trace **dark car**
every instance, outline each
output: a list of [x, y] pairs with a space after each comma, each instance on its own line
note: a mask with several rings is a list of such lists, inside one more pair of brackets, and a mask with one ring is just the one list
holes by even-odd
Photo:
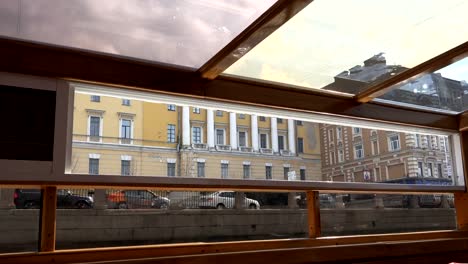
[[[68, 190], [57, 190], [57, 208], [75, 208], [80, 209], [93, 207], [93, 198], [89, 196], [83, 196], [74, 194]], [[14, 193], [14, 202], [17, 209], [25, 209], [40, 208], [41, 202], [41, 191], [38, 189], [16, 189]]]
[[121, 209], [126, 209], [130, 208], [134, 209], [153, 208], [164, 209], [168, 209], [170, 205], [170, 200], [165, 197], [159, 196], [152, 192], [147, 190], [126, 190], [122, 191], [118, 191], [112, 192], [107, 195], [108, 208]]

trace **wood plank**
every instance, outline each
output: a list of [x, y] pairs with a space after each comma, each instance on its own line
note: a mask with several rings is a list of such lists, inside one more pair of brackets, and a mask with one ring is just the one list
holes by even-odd
[[308, 221], [308, 225], [309, 237], [312, 238], [316, 238], [320, 236], [321, 234], [321, 230], [320, 209], [319, 192], [315, 191], [307, 191], [306, 193], [307, 199]]
[[156, 91], [163, 93], [206, 99], [280, 108], [368, 120], [379, 120], [390, 123], [407, 125], [411, 124], [422, 127], [458, 131], [459, 125], [456, 117], [440, 113], [432, 113], [421, 110], [414, 110], [406, 109], [396, 106], [382, 105], [374, 103], [361, 104], [347, 97], [328, 92], [304, 90], [297, 87], [230, 77], [222, 77], [211, 81], [203, 78], [193, 70], [172, 67], [107, 55], [91, 53], [69, 48], [63, 48], [0, 38], [0, 71], [74, 80], [97, 84], [122, 87], [128, 89]]
[[101, 175], [98, 177], [86, 174], [74, 174], [70, 178], [70, 174], [54, 175], [46, 180], [37, 179], [34, 175], [25, 174], [20, 177], [8, 179], [0, 178], [0, 184], [12, 186], [18, 186], [18, 185], [35, 187], [40, 186], [57, 186], [63, 188], [67, 188], [71, 187], [78, 188], [124, 188], [133, 189], [150, 188], [160, 190], [215, 190], [226, 189], [238, 191], [273, 191], [280, 192], [297, 191], [309, 191], [346, 192], [383, 193], [415, 194], [422, 193], [445, 193], [464, 192], [465, 186], [441, 186], [416, 184], [412, 185], [375, 183], [328, 182], [324, 181], [285, 181], [279, 180], [257, 181], [248, 181], [241, 179], [192, 178], [188, 177], [170, 177], [158, 175], [136, 176], [132, 176], [131, 179], [117, 175]]
[[202, 77], [210, 79], [214, 79], [215, 78], [238, 60], [244, 55], [249, 52], [258, 44], [265, 39], [272, 33], [284, 24], [291, 18], [313, 1], [311, 0], [279, 0], [243, 31], [207, 62], [198, 70]]
[[110, 261], [122, 259], [162, 257], [203, 254], [224, 253], [244, 251], [267, 250], [272, 250], [292, 248], [304, 248], [345, 245], [349, 245], [390, 242], [396, 242], [406, 240], [450, 239], [467, 238], [468, 232], [464, 231], [430, 231], [428, 232], [422, 232], [391, 234], [335, 237], [327, 237], [312, 239], [291, 239], [252, 241], [229, 242], [201, 243], [169, 244], [165, 245], [136, 246], [103, 248], [80, 249], [68, 250], [57, 250], [53, 252], [0, 254], [0, 263], [5, 264], [14, 264], [27, 263], [31, 264], [40, 263], [72, 263], [77, 262]]
[[378, 97], [393, 89], [396, 84], [406, 81], [412, 78], [416, 78], [421, 76], [424, 74], [433, 72], [449, 65], [459, 60], [464, 58], [468, 53], [468, 41], [435, 57], [428, 60], [418, 65], [392, 77], [382, 82], [376, 84], [359, 93], [354, 97], [356, 101], [363, 103], [369, 102], [374, 98]]
[[48, 186], [43, 189], [42, 194], [42, 203], [40, 211], [40, 252], [52, 252], [55, 250], [56, 228], [56, 215], [57, 193], [57, 187], [53, 186]]

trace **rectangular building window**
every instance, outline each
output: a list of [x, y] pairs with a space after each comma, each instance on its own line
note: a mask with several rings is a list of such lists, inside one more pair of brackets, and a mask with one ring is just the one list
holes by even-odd
[[440, 164], [437, 164], [437, 167], [438, 177], [441, 178], [443, 177], [442, 164], [438, 163]]
[[90, 141], [100, 141], [101, 134], [100, 133], [101, 121], [101, 117], [91, 116], [90, 117], [90, 122], [89, 127], [90, 125], [89, 131]]
[[300, 169], [300, 179], [301, 181], [305, 181], [306, 179], [306, 170], [304, 169]]
[[176, 105], [172, 104], [168, 104], [167, 106], [167, 110], [170, 111], [176, 111]]
[[264, 149], [268, 148], [267, 139], [267, 134], [260, 134], [260, 148], [264, 148]]
[[336, 164], [335, 163], [335, 153], [334, 151], [330, 151], [329, 154], [329, 156], [330, 160], [329, 158], [330, 165]]
[[174, 163], [167, 163], [167, 176], [172, 177], [176, 176], [175, 175], [175, 170], [176, 164]]
[[122, 105], [126, 106], [130, 106], [130, 104], [131, 104], [129, 99], [122, 99]]
[[344, 162], [344, 151], [342, 149], [338, 149], [338, 162], [340, 163]]
[[372, 140], [371, 143], [371, 147], [372, 155], [376, 155], [380, 153], [379, 152], [378, 141], [376, 140]]
[[198, 114], [200, 114], [200, 108], [198, 107], [193, 107], [193, 113]]
[[267, 166], [265, 167], [266, 173], [266, 179], [272, 179], [272, 166]]
[[296, 125], [298, 126], [302, 126], [303, 124], [303, 122], [299, 120], [296, 120]]
[[89, 158], [89, 174], [92, 175], [99, 175], [99, 159], [91, 158]]
[[203, 162], [197, 162], [197, 177], [201, 177], [199, 178], [205, 177], [205, 163]]
[[334, 134], [332, 129], [328, 130], [328, 138], [329, 142], [333, 142], [334, 140]]
[[230, 164], [224, 163], [222, 164], [221, 165], [221, 176], [224, 180], [225, 179], [229, 177], [228, 166]]
[[121, 175], [127, 176], [131, 175], [131, 161], [129, 160], [121, 160]]
[[392, 151], [400, 150], [400, 144], [399, 135], [393, 135], [388, 138], [389, 144], [389, 150]]
[[239, 140], [238, 138], [239, 144], [240, 147], [245, 147], [247, 146], [246, 141], [246, 132], [244, 131], [240, 131], [238, 132]]
[[173, 143], [175, 142], [175, 125], [173, 124], [168, 124], [167, 129], [167, 141]]
[[337, 140], [341, 140], [342, 138], [342, 127], [337, 127], [336, 130], [337, 136]]
[[428, 168], [428, 177], [433, 177], [433, 164], [431, 163], [429, 163], [427, 164]]
[[282, 124], [283, 123], [283, 119], [281, 118], [277, 118], [277, 123]]
[[238, 114], [238, 118], [241, 119], [245, 119], [245, 114]]
[[219, 145], [224, 145], [224, 130], [222, 129], [216, 129], [216, 144]]
[[243, 167], [243, 178], [245, 179], [249, 179], [250, 177], [250, 165], [244, 164]]
[[288, 180], [288, 174], [290, 170], [290, 168], [288, 167], [283, 167], [283, 172], [284, 180]]
[[422, 177], [424, 176], [423, 169], [423, 164], [422, 162], [418, 162], [418, 177]]
[[91, 95], [90, 100], [91, 98], [91, 102], [100, 102], [100, 96], [96, 95]]
[[221, 110], [217, 110], [216, 112], [216, 116], [222, 117], [223, 116], [223, 112]]
[[418, 134], [414, 134], [415, 140], [415, 146], [416, 148], [420, 148], [421, 146], [421, 136]]
[[303, 138], [297, 138], [297, 152], [300, 153], [304, 153], [304, 143]]
[[353, 127], [353, 134], [361, 134], [361, 128], [357, 127]]
[[121, 143], [124, 144], [130, 144], [131, 142], [132, 135], [131, 134], [132, 121], [127, 119], [122, 119], [121, 122]]
[[201, 137], [201, 127], [192, 127], [192, 143], [193, 143], [197, 144], [202, 142]]
[[262, 122], [266, 121], [266, 117], [264, 116], [259, 116], [259, 121], [263, 121]]
[[357, 145], [354, 146], [354, 151], [355, 159], [360, 159], [364, 157], [364, 154], [363, 145], [361, 144]]
[[278, 136], [278, 149], [280, 150], [284, 150], [285, 148], [284, 140], [284, 136]]

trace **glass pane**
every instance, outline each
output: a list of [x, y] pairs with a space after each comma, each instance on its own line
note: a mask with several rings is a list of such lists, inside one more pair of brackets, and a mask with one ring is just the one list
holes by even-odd
[[94, 204], [93, 209], [83, 210], [57, 210], [57, 249], [96, 247], [136, 245], [162, 243], [201, 242], [289, 238], [307, 238], [307, 210], [305, 210], [305, 195], [300, 193], [267, 193], [235, 192], [227, 190], [217, 191], [210, 191], [130, 190], [97, 190], [73, 190], [73, 193], [87, 194], [92, 193]]
[[160, 62], [198, 68], [235, 37], [273, 4], [275, 0], [259, 1], [195, 1], [191, 0], [163, 1], [141, 0], [137, 1], [113, 0], [98, 1], [88, 0], [84, 1], [78, 0], [69, 1], [49, 0], [38, 1], [32, 0], [9, 0], [0, 2], [0, 34], [4, 36], [66, 46]]
[[391, 194], [350, 194], [320, 193], [320, 207], [322, 235], [327, 236], [352, 235], [411, 232], [421, 231], [444, 230], [451, 230], [456, 229], [456, 213], [454, 208], [454, 199], [453, 194], [429, 194], [413, 195]]
[[375, 101], [383, 101], [394, 104], [432, 110], [437, 110], [452, 113], [458, 113], [468, 110], [468, 58], [465, 58], [446, 67], [432, 73], [426, 74], [418, 78], [415, 78], [394, 86], [392, 90], [379, 97]]
[[41, 203], [41, 189], [14, 189], [0, 188], [0, 253], [38, 251], [39, 225], [39, 210]]
[[[237, 112], [218, 110], [224, 114], [217, 116], [214, 110], [200, 106], [200, 115], [187, 110], [191, 106], [180, 106], [174, 97], [174, 111], [168, 110], [166, 102], [157, 102], [158, 95], [151, 99], [132, 99], [131, 106], [123, 106], [118, 97], [101, 95], [101, 103], [90, 102], [87, 94], [78, 87], [75, 96], [72, 158], [71, 173], [78, 174], [144, 176], [261, 180], [287, 180], [411, 184], [440, 185], [464, 185], [463, 177], [455, 174], [451, 137], [434, 131], [430, 134], [359, 127], [359, 122], [353, 127], [343, 125], [319, 123], [283, 116], [267, 116], [263, 113], [242, 110], [241, 105]], [[89, 136], [90, 117], [96, 115], [102, 118], [102, 132], [98, 138]], [[129, 116], [133, 119], [129, 124], [130, 138], [124, 142], [119, 131], [120, 116]], [[200, 138], [195, 141], [193, 135], [193, 127], [200, 128]], [[238, 113], [242, 113], [244, 118], [240, 119]], [[282, 117], [282, 124], [276, 121]], [[119, 93], [115, 89], [114, 96]]]
[[355, 94], [371, 84], [379, 82], [427, 60], [465, 42], [468, 29], [459, 26], [468, 22], [465, 12], [468, 7], [468, 2], [455, 0], [441, 1], [434, 0], [426, 1], [409, 1], [405, 0], [385, 1], [359, 0], [355, 1], [337, 0], [315, 0], [303, 10], [229, 68], [226, 73], [311, 88], [337, 91], [351, 94]]

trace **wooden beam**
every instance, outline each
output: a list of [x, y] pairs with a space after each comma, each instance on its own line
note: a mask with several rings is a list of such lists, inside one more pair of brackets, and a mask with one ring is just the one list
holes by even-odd
[[464, 131], [468, 130], [468, 113], [466, 112], [458, 115], [459, 125], [459, 131]]
[[364, 103], [368, 102], [375, 98], [380, 96], [395, 88], [394, 85], [413, 78], [416, 78], [424, 74], [433, 72], [449, 65], [465, 57], [468, 53], [468, 41], [435, 57], [428, 60], [416, 66], [394, 76], [386, 80], [371, 86], [365, 90], [355, 95], [355, 100], [359, 102]]
[[306, 193], [307, 199], [308, 221], [308, 225], [309, 237], [312, 238], [316, 238], [320, 236], [321, 234], [321, 230], [320, 209], [319, 192], [317, 191], [307, 191]]
[[167, 66], [97, 54], [69, 48], [68, 49], [13, 40], [0, 38], [0, 71], [63, 79], [71, 79], [89, 83], [113, 86], [136, 90], [143, 90], [202, 99], [221, 101], [294, 110], [367, 120], [379, 120], [385, 122], [405, 125], [409, 124], [423, 127], [457, 131], [459, 126], [456, 116], [401, 108], [397, 106], [391, 106], [371, 103], [361, 104], [347, 97], [320, 91], [309, 91], [290, 86], [230, 77], [224, 77], [211, 80], [203, 79], [194, 71], [172, 68]]
[[7, 186], [57, 186], [61, 188], [109, 188], [119, 189], [123, 188], [132, 189], [150, 188], [160, 190], [194, 190], [198, 191], [203, 190], [218, 190], [227, 189], [237, 191], [271, 191], [276, 192], [303, 191], [351, 192], [380, 193], [417, 194], [420, 193], [431, 193], [464, 192], [465, 186], [444, 186], [413, 184], [369, 183], [334, 182], [322, 181], [292, 181], [272, 180], [264, 181], [256, 180], [248, 181], [241, 179], [189, 178], [191, 177], [169, 177], [160, 175], [132, 176], [131, 179], [117, 175], [101, 175], [98, 177], [86, 174], [66, 174], [56, 175], [47, 180], [36, 179], [35, 175], [21, 175], [21, 178], [11, 179], [0, 179], [0, 184]]
[[42, 205], [40, 211], [40, 252], [52, 252], [55, 250], [56, 228], [56, 215], [57, 193], [57, 187], [53, 186], [48, 186], [43, 189], [42, 196]]
[[53, 252], [0, 254], [0, 263], [5, 264], [17, 264], [26, 263], [30, 264], [43, 263], [66, 263], [107, 261], [111, 262], [115, 260], [160, 257], [165, 257], [202, 254], [223, 253], [246, 251], [271, 250], [294, 248], [307, 248], [328, 246], [353, 245], [414, 240], [452, 239], [467, 238], [468, 232], [462, 231], [430, 231], [424, 232], [352, 236], [309, 239], [291, 239], [252, 241], [230, 242], [194, 243], [121, 247], [61, 250], [57, 250]]
[[214, 79], [215, 78], [238, 60], [244, 55], [249, 52], [258, 44], [265, 39], [272, 33], [309, 4], [313, 0], [279, 0], [272, 6], [220, 51], [207, 62], [198, 70], [202, 77], [210, 79]]

